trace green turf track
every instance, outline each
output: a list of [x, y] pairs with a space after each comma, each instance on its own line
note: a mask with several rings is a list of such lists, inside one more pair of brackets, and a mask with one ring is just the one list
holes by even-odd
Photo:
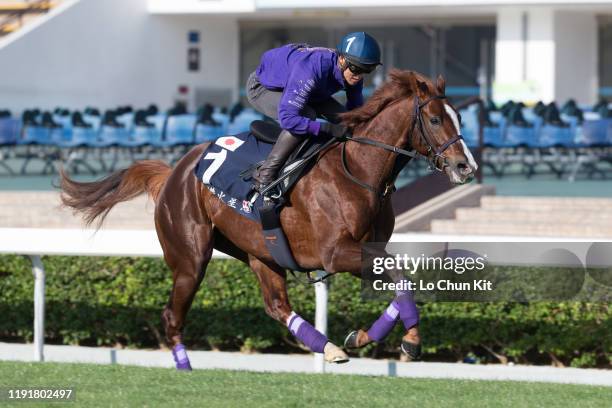
[[[213, 407], [301, 407], [305, 406], [328, 407], [451, 407], [506, 406], [515, 408], [528, 406], [551, 407], [610, 407], [612, 403], [612, 387], [603, 387], [555, 384], [488, 381], [438, 380], [337, 375], [259, 373], [211, 370], [200, 370], [190, 373], [179, 373], [172, 369], [75, 364], [43, 364], [0, 362], [0, 388], [15, 387], [73, 387], [76, 391], [76, 401], [50, 404], [38, 403], [13, 403], [17, 407], [36, 406], [137, 407], [150, 406]], [[7, 406], [7, 400], [0, 400], [0, 406]]]

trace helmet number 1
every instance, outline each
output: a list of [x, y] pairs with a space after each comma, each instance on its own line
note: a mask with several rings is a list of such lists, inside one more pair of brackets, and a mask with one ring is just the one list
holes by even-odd
[[345, 52], [347, 52], [348, 53], [351, 46], [351, 45], [356, 38], [355, 36], [354, 36], [347, 39], [347, 46]]

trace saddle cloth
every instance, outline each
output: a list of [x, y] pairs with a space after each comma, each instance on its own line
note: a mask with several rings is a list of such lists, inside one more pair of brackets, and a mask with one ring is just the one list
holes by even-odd
[[[266, 159], [274, 144], [265, 142], [259, 139], [251, 132], [245, 132], [234, 136], [224, 136], [219, 138], [205, 150], [195, 169], [195, 174], [209, 189], [215, 195], [240, 215], [261, 223], [261, 217], [259, 209], [263, 206], [263, 199], [260, 195], [253, 205], [248, 201], [252, 192], [252, 181], [249, 169], [255, 168], [257, 164]], [[322, 137], [320, 138], [308, 138], [290, 157], [280, 173], [280, 175], [298, 165], [302, 161], [301, 157], [306, 157], [314, 152], [330, 139]], [[314, 160], [307, 164], [280, 183], [280, 188], [282, 195], [288, 191], [304, 172], [308, 170]]]
[[251, 191], [251, 181], [244, 180], [240, 175], [244, 170], [265, 159], [270, 152], [273, 145], [259, 140], [248, 131], [234, 136], [224, 136], [219, 138], [206, 149], [196, 167], [195, 174], [208, 188], [215, 195], [222, 201], [241, 215], [259, 222], [260, 218], [258, 210], [263, 204], [262, 196], [252, 206], [247, 197]]

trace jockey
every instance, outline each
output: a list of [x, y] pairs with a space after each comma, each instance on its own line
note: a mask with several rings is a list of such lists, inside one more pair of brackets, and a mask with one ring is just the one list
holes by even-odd
[[[323, 132], [334, 137], [342, 137], [347, 129], [340, 124], [337, 114], [363, 105], [362, 91], [364, 74], [369, 74], [380, 64], [381, 55], [380, 48], [375, 38], [364, 32], [354, 32], [345, 36], [335, 50], [321, 47], [311, 47], [305, 44], [289, 44], [263, 53], [259, 67], [248, 78], [246, 87], [247, 99], [256, 110], [265, 115], [279, 121], [282, 131], [268, 157], [254, 173], [254, 189], [260, 192], [265, 186], [274, 180], [278, 172], [290, 154], [305, 137]], [[347, 98], [346, 108], [331, 96], [340, 90], [345, 90]], [[316, 121], [317, 116], [325, 118], [329, 122], [321, 123]]]

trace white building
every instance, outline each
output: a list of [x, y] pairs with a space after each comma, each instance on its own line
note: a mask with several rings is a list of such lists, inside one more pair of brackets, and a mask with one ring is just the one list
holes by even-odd
[[599, 97], [612, 94], [612, 0], [567, 1], [559, 0], [217, 0], [65, 0], [47, 16], [0, 40], [0, 107], [18, 111], [30, 107], [52, 108], [58, 105], [74, 108], [92, 105], [104, 108], [124, 104], [143, 106], [153, 102], [165, 107], [175, 100], [180, 86], [186, 87], [191, 107], [206, 101], [225, 104], [238, 100], [246, 77], [256, 66], [262, 51], [285, 42], [305, 41], [314, 45], [333, 46], [347, 31], [362, 30], [370, 32], [382, 42], [385, 66], [374, 80], [375, 85], [390, 66], [417, 70], [429, 75], [444, 74], [447, 78], [450, 94], [465, 96], [474, 94], [491, 95], [497, 100], [513, 99], [534, 102], [538, 100], [563, 102], [571, 96], [581, 103], [594, 103]]

